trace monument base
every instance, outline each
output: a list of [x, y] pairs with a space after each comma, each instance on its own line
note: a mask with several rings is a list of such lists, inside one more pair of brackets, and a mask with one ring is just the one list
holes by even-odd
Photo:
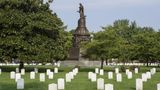
[[70, 48], [69, 52], [69, 56], [68, 60], [77, 60], [75, 61], [79, 60], [79, 55], [80, 49], [77, 47], [73, 47], [71, 48]]
[[81, 67], [100, 67], [101, 65], [101, 61], [92, 61], [88, 60], [84, 59], [86, 60], [71, 60], [61, 61], [61, 66], [68, 67], [80, 66]]

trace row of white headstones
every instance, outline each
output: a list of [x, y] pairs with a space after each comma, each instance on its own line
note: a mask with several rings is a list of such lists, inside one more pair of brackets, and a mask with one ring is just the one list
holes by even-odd
[[[97, 81], [97, 90], [114, 90], [114, 88], [113, 84], [107, 83], [109, 84], [105, 84], [104, 82], [104, 79], [103, 78], [99, 78], [97, 79], [97, 74], [102, 75], [104, 75], [104, 71], [103, 69], [95, 68], [95, 73], [93, 72], [89, 72], [88, 75], [88, 79], [92, 80], [91, 81], [91, 82], [95, 82]], [[147, 82], [148, 79], [151, 79], [151, 76], [155, 74], [156, 72], [156, 68], [151, 68], [153, 69], [149, 69], [151, 70], [145, 73], [142, 73], [141, 78], [137, 78], [136, 81], [136, 90], [143, 90], [143, 82]], [[122, 82], [122, 75], [123, 74], [119, 73], [119, 69], [117, 68], [115, 68], [116, 77], [116, 81], [118, 82]], [[126, 69], [126, 74], [128, 79], [132, 79], [133, 76], [131, 71], [128, 69]], [[108, 79], [113, 79], [113, 72], [108, 72]], [[134, 70], [135, 74], [138, 74], [138, 68], [134, 68], [136, 69]], [[157, 90], [160, 90], [160, 83], [158, 84], [157, 85]]]
[[[65, 78], [66, 79], [62, 78], [58, 78], [57, 80], [57, 84], [53, 83], [48, 85], [48, 90], [54, 90], [65, 89], [65, 81], [67, 82], [71, 82], [72, 78], [73, 80], [74, 78], [78, 73], [78, 68], [74, 68], [73, 70], [68, 73], [66, 73]], [[19, 73], [19, 69], [17, 68], [16, 67], [16, 72], [12, 71], [11, 73], [10, 71], [10, 79], [15, 79], [15, 81], [17, 84], [17, 89], [24, 89], [24, 79], [20, 76], [25, 75], [25, 69], [21, 69], [21, 73]], [[39, 78], [40, 82], [45, 82], [45, 77], [47, 74], [48, 78], [49, 79], [53, 79], [54, 74], [55, 73], [58, 73], [58, 68], [54, 68], [54, 73], [53, 72], [49, 69], [46, 70], [46, 73], [41, 73], [39, 74]], [[35, 79], [35, 74], [38, 73], [38, 69], [37, 70], [36, 67], [34, 71], [30, 72], [30, 79]], [[0, 75], [2, 71], [1, 70], [0, 68]]]
[[[97, 79], [97, 74], [102, 75], [104, 75], [104, 71], [103, 69], [95, 68], [95, 73], [91, 72], [88, 73], [88, 80], [89, 78], [92, 82], [96, 82], [97, 81], [97, 90], [101, 89], [104, 90], [104, 89], [107, 90], [113, 90], [113, 84], [104, 84], [104, 80], [103, 78], [99, 78]], [[65, 78], [65, 80], [63, 78], [60, 78], [57, 80], [57, 84], [53, 83], [48, 85], [48, 90], [54, 90], [61, 89], [65, 89], [65, 81], [66, 79], [66, 82], [71, 82], [72, 78], [73, 80], [75, 75], [76, 76], [78, 72], [78, 68], [76, 68], [71, 71], [72, 72], [66, 73]], [[150, 71], [149, 73], [149, 71], [145, 73], [142, 73], [142, 77], [137, 79], [136, 80], [136, 90], [143, 90], [143, 82], [147, 82], [147, 79], [151, 79], [152, 78], [150, 77], [156, 73], [156, 68], [152, 68]], [[22, 76], [20, 75], [25, 75], [25, 69], [21, 69], [21, 73], [20, 74], [17, 68], [15, 73], [14, 71], [10, 72], [10, 79], [15, 79], [15, 80], [17, 83], [17, 89], [24, 89], [24, 79], [20, 77]], [[119, 73], [119, 69], [117, 68], [115, 68], [116, 77], [116, 81], [118, 82], [122, 82], [122, 75], [123, 74]], [[47, 74], [49, 79], [53, 79], [53, 74], [54, 76], [53, 71], [52, 73], [50, 69], [48, 69], [46, 70], [46, 74]], [[30, 79], [35, 79], [35, 73], [38, 73], [38, 69], [35, 69], [35, 71], [30, 72]], [[45, 82], [45, 73], [40, 73], [39, 76], [40, 82]], [[127, 69], [126, 70], [126, 74], [128, 78], [128, 79], [132, 79], [132, 72]], [[108, 72], [108, 79], [113, 79], [113, 72]], [[54, 73], [58, 73], [58, 68], [54, 68]], [[160, 84], [157, 84], [157, 90], [160, 90]], [[135, 68], [135, 72], [137, 75], [138, 71], [138, 68]], [[2, 71], [0, 68], [0, 73], [1, 75]]]
[[[21, 69], [21, 72], [19, 72], [19, 68], [16, 68], [16, 72], [12, 71], [10, 73], [10, 79], [15, 79], [15, 81], [17, 84], [17, 89], [24, 89], [24, 78], [23, 80], [22, 75], [25, 75], [25, 69]], [[45, 77], [47, 75], [48, 77], [48, 79], [53, 79], [54, 73], [56, 73], [54, 74], [58, 73], [58, 68], [54, 68], [54, 72], [53, 72], [49, 69], [46, 70], [46, 74], [46, 75], [45, 74], [45, 73], [41, 73], [39, 74], [39, 78], [40, 82], [45, 82]], [[38, 70], [36, 67], [35, 70], [30, 72], [30, 79], [35, 79], [36, 75], [37, 72], [38, 74]]]
[[55, 83], [49, 84], [48, 86], [48, 90], [64, 90], [65, 88], [65, 80], [67, 84], [67, 82], [72, 82], [70, 81], [74, 79], [74, 78], [78, 73], [78, 68], [76, 68], [74, 69], [68, 73], [66, 73], [65, 78], [66, 79], [60, 78], [57, 80], [57, 84]]

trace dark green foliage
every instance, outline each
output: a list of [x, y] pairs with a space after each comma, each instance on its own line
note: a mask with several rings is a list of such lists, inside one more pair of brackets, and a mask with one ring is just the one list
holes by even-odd
[[104, 31], [100, 31], [94, 34], [94, 38], [93, 38], [92, 42], [86, 45], [86, 56], [91, 59], [97, 60], [101, 60], [112, 61], [112, 59], [117, 59], [117, 62], [134, 62], [132, 61], [141, 62], [147, 62], [147, 66], [150, 62], [159, 62], [160, 56], [160, 52], [159, 54], [160, 48], [160, 36], [159, 31], [155, 31], [153, 28], [147, 27], [140, 27], [135, 23], [137, 22], [131, 22], [130, 24], [129, 20], [116, 20], [113, 25], [107, 26], [102, 28], [103, 30]]
[[19, 70], [23, 69], [24, 67], [24, 62], [21, 61], [19, 66]]
[[121, 72], [125, 72], [126, 70], [127, 69], [128, 69], [133, 72], [134, 72], [135, 68], [139, 68], [138, 69], [140, 72], [140, 67], [138, 66], [128, 66], [122, 65], [121, 67], [120, 65], [120, 70]]
[[125, 66], [120, 66], [120, 68], [121, 72], [125, 72], [126, 68]]
[[[50, 70], [54, 71], [54, 67], [52, 66], [46, 66], [42, 65], [44, 66], [36, 66], [36, 68], [37, 68], [39, 73], [44, 72], [46, 72], [47, 69], [52, 69]], [[8, 72], [15, 71], [17, 67], [18, 66], [0, 66], [0, 68], [1, 68], [3, 72]], [[25, 66], [24, 70], [25, 68], [25, 72], [29, 72], [34, 71], [35, 66]], [[63, 70], [65, 68], [62, 68], [57, 71], [61, 72], [65, 71]], [[69, 68], [65, 69], [65, 70], [69, 71], [72, 69]]]
[[67, 53], [70, 46], [70, 42], [71, 40], [69, 36], [70, 35], [69, 33], [64, 31], [64, 28], [63, 23], [57, 15], [50, 10], [49, 6], [49, 2], [53, 2], [51, 0], [48, 2], [44, 3], [43, 0], [0, 0], [0, 60], [4, 62], [11, 62], [12, 59], [23, 60], [21, 61], [30, 62], [34, 61], [37, 62], [49, 62], [55, 59], [58, 60], [62, 60], [66, 58], [68, 56]]
[[141, 66], [131, 66], [128, 68], [132, 71], [134, 71], [136, 67], [137, 69], [138, 67], [139, 72], [141, 68], [139, 67]]

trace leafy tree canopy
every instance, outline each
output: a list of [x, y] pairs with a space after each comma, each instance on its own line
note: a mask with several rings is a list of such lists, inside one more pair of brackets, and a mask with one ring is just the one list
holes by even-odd
[[0, 0], [0, 52], [0, 56], [2, 61], [8, 61], [12, 60], [12, 58], [24, 61], [32, 61], [43, 62], [50, 61], [54, 59], [59, 60], [65, 59], [67, 57], [67, 53], [68, 49], [70, 46], [70, 41], [71, 39], [68, 32], [64, 31], [65, 27], [64, 29], [63, 23], [59, 17], [51, 10], [50, 10], [49, 6], [52, 1], [52, 0], [47, 1], [45, 4], [43, 0]]
[[148, 62], [154, 62], [158, 60], [159, 60], [160, 53], [159, 55], [160, 46], [159, 48], [160, 45], [159, 42], [160, 42], [159, 38], [160, 36], [159, 32], [155, 31], [153, 28], [147, 27], [141, 27], [137, 25], [135, 21], [133, 22], [129, 22], [129, 20], [116, 20], [113, 24], [105, 27], [102, 27], [103, 30], [98, 32], [94, 34], [94, 36], [93, 41], [86, 45], [86, 56], [90, 58], [90, 59], [101, 60], [108, 60], [114, 58], [118, 59], [119, 62], [131, 62], [136, 60], [137, 61], [150, 63]]

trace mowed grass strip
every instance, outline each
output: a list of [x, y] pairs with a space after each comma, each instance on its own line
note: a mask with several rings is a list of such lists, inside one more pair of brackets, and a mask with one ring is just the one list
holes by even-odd
[[[65, 89], [66, 90], [97, 90], [97, 86], [96, 82], [91, 82], [88, 78], [88, 69], [85, 70], [87, 71], [86, 73], [84, 68], [83, 67], [83, 72], [79, 72], [72, 81], [73, 82], [67, 83], [66, 82]], [[63, 72], [59, 72], [59, 73], [54, 75], [54, 79], [50, 81], [46, 75], [46, 81], [44, 82], [40, 82], [39, 79], [39, 74], [36, 74], [36, 79], [32, 80], [29, 78], [30, 74], [28, 73], [21, 77], [24, 78], [25, 82], [25, 89], [23, 90], [48, 90], [48, 84], [55, 83], [57, 83], [57, 79], [60, 78], [65, 78], [65, 74], [69, 71], [64, 70]], [[116, 82], [116, 76], [114, 72], [114, 79], [110, 80], [108, 79], [107, 70], [106, 70], [104, 75], [102, 76], [98, 75], [97, 78], [104, 78], [105, 82], [106, 83], [110, 83], [114, 85], [114, 90], [135, 90], [135, 84], [136, 78], [141, 78], [141, 73], [137, 74], [134, 74], [133, 72], [133, 78], [131, 79], [127, 79], [127, 75], [124, 73], [122, 73], [123, 79], [122, 77], [122, 82]], [[16, 88], [16, 84], [15, 80], [10, 79], [10, 73], [6, 72], [2, 72], [2, 74], [0, 76], [0, 90], [17, 90]], [[146, 82], [144, 82], [144, 89], [142, 90], [158, 90], [156, 88], [157, 83], [160, 83], [160, 72], [157, 72], [156, 74], [152, 76], [151, 80], [149, 80]], [[148, 68], [145, 70], [147, 71], [150, 69]], [[94, 71], [94, 69], [91, 70]]]

